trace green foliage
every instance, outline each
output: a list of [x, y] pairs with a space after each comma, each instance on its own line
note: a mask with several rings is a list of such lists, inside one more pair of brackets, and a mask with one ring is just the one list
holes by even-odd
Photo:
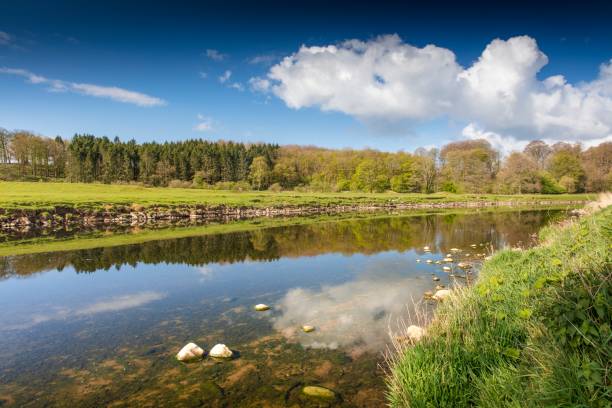
[[259, 156], [254, 158], [250, 166], [249, 173], [249, 180], [251, 184], [255, 189], [260, 190], [267, 188], [269, 184], [271, 175], [268, 164], [266, 158], [262, 156]]
[[540, 174], [541, 192], [544, 194], [559, 194], [567, 192], [558, 184], [551, 175], [546, 172], [541, 172]]
[[570, 149], [561, 149], [551, 155], [549, 159], [548, 170], [551, 174], [568, 193], [579, 192], [584, 190], [585, 175], [579, 154]]
[[[471, 140], [447, 144], [440, 150], [419, 148], [412, 154], [401, 151], [393, 153], [374, 150], [336, 150], [305, 146], [286, 146], [199, 140], [160, 143], [152, 142], [138, 144], [133, 139], [128, 142], [85, 134], [74, 135], [70, 141], [57, 137], [53, 139], [22, 131], [10, 132], [0, 128], [0, 180], [62, 180], [91, 183], [139, 183], [151, 186], [167, 186], [172, 180], [191, 181], [195, 187], [204, 188], [220, 183], [247, 181], [256, 189], [261, 190], [276, 182], [285, 190], [332, 192], [351, 190], [367, 192], [382, 192], [390, 189], [400, 193], [448, 191], [476, 193], [490, 193], [494, 191], [506, 194], [606, 191], [612, 186], [612, 143], [606, 142], [582, 152], [580, 146], [559, 143], [551, 147], [541, 141], [534, 141], [527, 146], [524, 153], [515, 152], [500, 162], [499, 154], [486, 140]], [[539, 174], [545, 167], [553, 176], [541, 180]], [[258, 157], [264, 158], [253, 167], [253, 160]]]
[[458, 193], [459, 189], [455, 183], [450, 181], [447, 181], [442, 184], [441, 189], [443, 191], [453, 193]]

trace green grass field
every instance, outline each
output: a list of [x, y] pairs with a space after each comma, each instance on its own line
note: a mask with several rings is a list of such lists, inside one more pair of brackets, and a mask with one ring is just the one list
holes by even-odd
[[19, 208], [28, 209], [48, 209], [58, 206], [100, 208], [109, 205], [127, 205], [138, 204], [146, 207], [156, 205], [172, 206], [181, 205], [218, 205], [256, 207], [296, 205], [330, 205], [403, 203], [471, 202], [476, 201], [515, 201], [525, 203], [542, 200], [562, 201], [571, 200], [592, 200], [596, 195], [577, 194], [549, 195], [509, 195], [436, 193], [432, 194], [367, 193], [347, 192], [339, 193], [257, 192], [240, 192], [213, 190], [174, 188], [157, 188], [127, 185], [30, 182], [0, 182], [0, 208], [9, 209]]

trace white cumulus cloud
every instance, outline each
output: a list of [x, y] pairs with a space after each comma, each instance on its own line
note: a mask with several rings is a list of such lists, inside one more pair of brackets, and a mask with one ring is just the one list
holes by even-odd
[[367, 41], [349, 40], [339, 44], [322, 46], [303, 46], [296, 52], [270, 68], [265, 77], [252, 78], [249, 82], [251, 89], [261, 92], [270, 92], [284, 101], [291, 108], [317, 107], [325, 111], [337, 111], [364, 120], [398, 122], [407, 121], [421, 121], [444, 117], [471, 123], [472, 128], [464, 132], [473, 134], [475, 130], [511, 137], [518, 141], [538, 138], [578, 140], [586, 142], [609, 138], [612, 134], [612, 60], [602, 64], [598, 77], [590, 82], [571, 84], [560, 74], [539, 80], [538, 73], [548, 62], [548, 58], [539, 48], [535, 39], [527, 36], [517, 36], [506, 40], [496, 39], [490, 42], [477, 60], [468, 67], [460, 66], [451, 50], [433, 45], [418, 47], [405, 43], [396, 35], [387, 35]]
[[23, 77], [30, 83], [35, 84], [44, 84], [48, 86], [48, 90], [54, 92], [72, 92], [95, 97], [105, 98], [120, 102], [133, 104], [144, 107], [161, 106], [166, 105], [166, 102], [162, 99], [142, 93], [113, 86], [102, 86], [94, 84], [69, 82], [64, 80], [50, 79], [33, 73], [27, 70], [14, 68], [0, 67], [0, 74], [4, 74], [15, 75]]

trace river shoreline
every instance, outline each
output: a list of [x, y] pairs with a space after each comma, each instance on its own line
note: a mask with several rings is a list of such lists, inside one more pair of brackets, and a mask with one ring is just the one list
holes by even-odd
[[0, 230], [7, 232], [17, 232], [71, 226], [92, 227], [115, 226], [152, 226], [183, 222], [193, 223], [217, 221], [228, 221], [267, 217], [284, 217], [326, 215], [349, 213], [387, 211], [398, 211], [430, 209], [479, 208], [514, 207], [523, 207], [527, 205], [531, 207], [556, 206], [562, 205], [575, 206], [586, 204], [587, 200], [535, 200], [527, 202], [519, 200], [507, 200], [505, 201], [466, 201], [431, 203], [378, 203], [343, 205], [292, 205], [259, 207], [214, 205], [184, 205], [139, 207], [141, 206], [108, 206], [105, 210], [62, 206], [45, 209], [0, 209]]

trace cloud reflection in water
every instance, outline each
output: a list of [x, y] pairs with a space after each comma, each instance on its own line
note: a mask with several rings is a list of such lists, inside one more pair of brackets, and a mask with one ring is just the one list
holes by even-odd
[[[20, 322], [6, 325], [0, 325], [0, 330], [19, 330], [26, 329], [47, 321], [73, 318], [85, 316], [89, 316], [101, 313], [121, 311], [142, 306], [149, 303], [160, 300], [166, 297], [166, 294], [153, 291], [145, 291], [111, 297], [90, 304], [77, 307], [54, 307], [50, 313], [32, 313], [28, 316], [14, 316], [22, 320]], [[24, 310], [24, 314], [28, 313]]]
[[[355, 350], [360, 349], [373, 351], [382, 350], [389, 339], [388, 331], [397, 329], [397, 318], [408, 317], [408, 310], [413, 308], [413, 300], [418, 301], [426, 290], [431, 289], [431, 281], [425, 274], [407, 270], [405, 258], [402, 263], [376, 260], [354, 280], [336, 285], [324, 285], [315, 290], [299, 288], [289, 290], [280, 302], [280, 307], [283, 313], [274, 319], [274, 327], [290, 339], [296, 339], [305, 347], [335, 349], [341, 347]], [[315, 325], [316, 331], [308, 334], [302, 333], [299, 328], [305, 324]]]

